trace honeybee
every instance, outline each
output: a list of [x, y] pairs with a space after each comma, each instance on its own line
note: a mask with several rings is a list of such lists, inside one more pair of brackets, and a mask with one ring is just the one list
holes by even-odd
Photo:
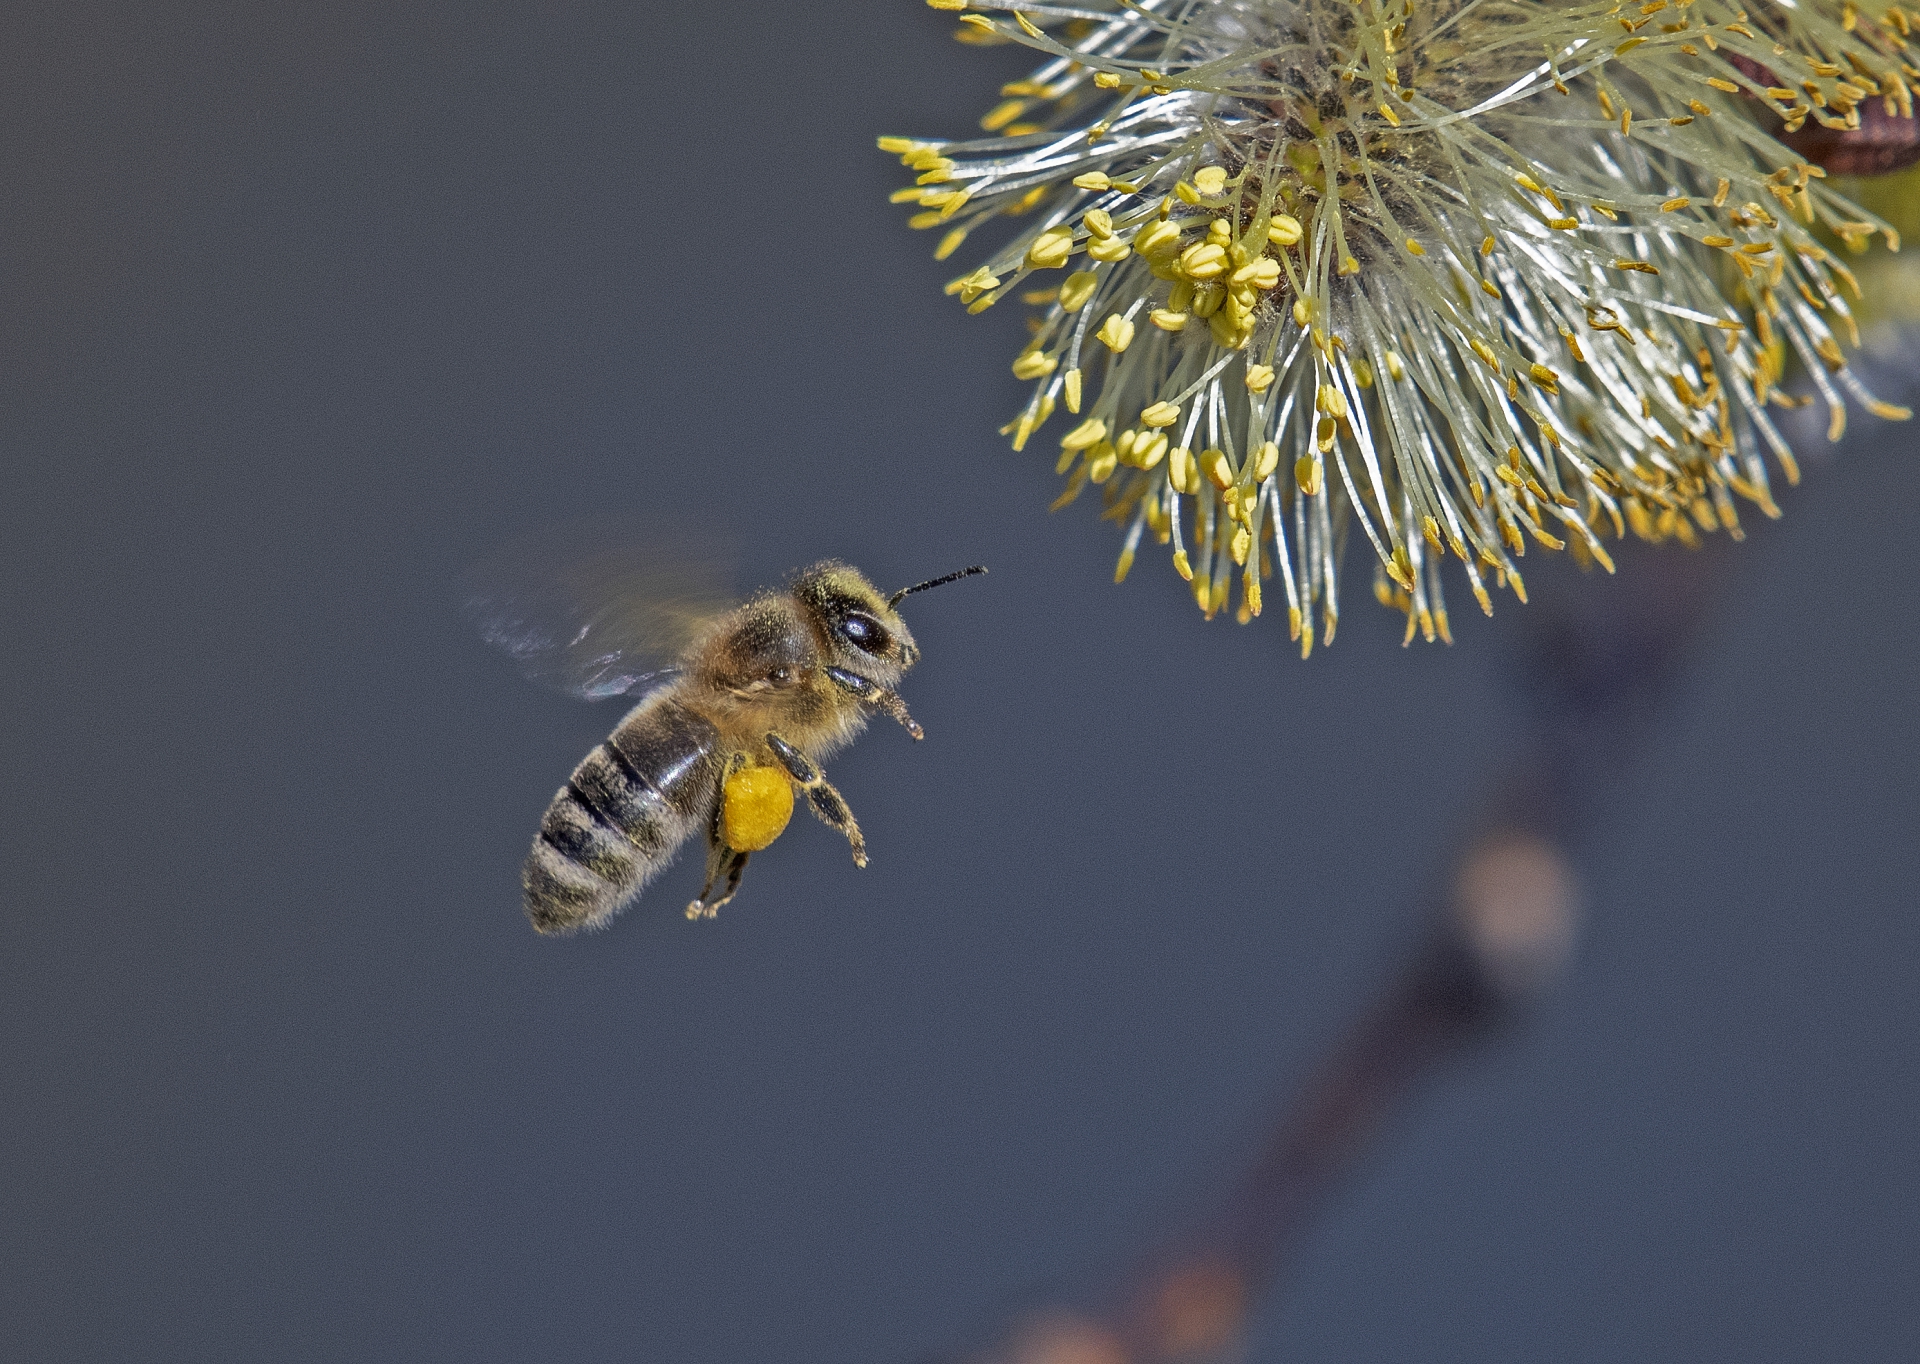
[[978, 565], [883, 595], [857, 569], [830, 559], [798, 572], [784, 590], [762, 591], [735, 607], [717, 610], [687, 585], [664, 590], [659, 566], [640, 574], [599, 571], [569, 605], [563, 630], [548, 629], [539, 617], [554, 611], [509, 594], [471, 596], [468, 603], [488, 640], [510, 651], [530, 675], [587, 699], [624, 695], [641, 697], [604, 742], [590, 752], [551, 801], [523, 869], [524, 909], [535, 930], [548, 935], [602, 927], [637, 895], [696, 831], [706, 835], [706, 883], [685, 911], [689, 919], [710, 918], [736, 894], [750, 856], [772, 844], [787, 827], [799, 793], [818, 818], [847, 837], [856, 867], [867, 865], [865, 841], [851, 811], [820, 765], [858, 735], [875, 713], [896, 719], [916, 741], [924, 736], [895, 689], [920, 652], [897, 607], [905, 596], [987, 571]]

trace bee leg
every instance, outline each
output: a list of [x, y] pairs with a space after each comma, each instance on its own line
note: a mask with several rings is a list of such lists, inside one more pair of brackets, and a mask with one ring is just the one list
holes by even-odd
[[849, 841], [856, 866], [863, 868], [868, 864], [864, 839], [850, 810], [836, 789], [826, 781], [819, 767], [796, 748], [776, 734], [768, 733], [767, 742], [778, 761], [805, 791], [814, 813], [825, 823], [843, 833]]
[[[707, 879], [699, 896], [687, 906], [686, 917], [690, 920], [715, 918], [718, 910], [732, 899], [736, 892], [751, 854], [729, 848], [724, 843], [716, 842], [710, 848]], [[716, 898], [709, 899], [715, 883], [723, 872], [727, 875], [724, 891]]]
[[895, 693], [856, 673], [837, 667], [829, 667], [824, 670], [828, 678], [846, 692], [884, 712], [903, 726], [916, 741], [924, 738], [924, 732], [907, 711], [903, 700]]

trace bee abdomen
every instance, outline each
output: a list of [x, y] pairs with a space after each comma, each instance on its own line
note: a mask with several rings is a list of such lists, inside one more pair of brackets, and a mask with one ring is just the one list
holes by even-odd
[[535, 928], [544, 933], [563, 933], [604, 923], [643, 887], [710, 812], [713, 795], [713, 751], [718, 735], [710, 723], [667, 698], [655, 698], [629, 714], [611, 738], [591, 751], [549, 805], [524, 870], [525, 909]]

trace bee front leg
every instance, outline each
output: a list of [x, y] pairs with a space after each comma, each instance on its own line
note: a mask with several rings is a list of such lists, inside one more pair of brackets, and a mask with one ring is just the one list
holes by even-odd
[[923, 730], [908, 712], [903, 700], [896, 693], [881, 687], [869, 679], [845, 669], [830, 666], [824, 670], [828, 678], [845, 692], [889, 715], [904, 727], [915, 741], [925, 738]]
[[849, 841], [856, 866], [863, 868], [868, 864], [864, 839], [850, 810], [836, 789], [826, 781], [819, 767], [796, 748], [776, 734], [768, 733], [767, 742], [778, 761], [803, 789], [814, 812], [823, 822], [843, 833]]

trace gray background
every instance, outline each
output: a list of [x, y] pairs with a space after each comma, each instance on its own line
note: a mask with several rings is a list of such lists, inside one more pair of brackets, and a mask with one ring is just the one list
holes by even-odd
[[[0, 576], [7, 658], [1, 826], [10, 884], [0, 925], [0, 1355], [21, 1360], [899, 1361], [983, 1332], [1038, 1290], [1140, 1246], [1250, 1135], [1413, 936], [1414, 909], [1514, 743], [1517, 710], [1499, 680], [1524, 612], [1457, 613], [1457, 647], [1399, 649], [1399, 620], [1371, 606], [1359, 554], [1339, 643], [1302, 665], [1278, 622], [1203, 625], [1157, 555], [1111, 587], [1112, 532], [1082, 508], [1050, 518], [1047, 455], [1012, 456], [992, 433], [1016, 402], [1017, 314], [966, 318], [886, 194], [902, 180], [875, 133], [962, 134], [1022, 59], [955, 47], [920, 4], [566, 4], [15, 4], [0, 21]], [[1898, 1360], [1920, 1352], [1915, 712], [1912, 428], [1872, 433], [1811, 474], [1730, 563], [1730, 590], [1643, 748], [1599, 792], [1583, 866], [1594, 910], [1571, 976], [1528, 1032], [1426, 1094], [1320, 1224], [1257, 1323], [1256, 1360]], [[894, 585], [982, 559], [993, 577], [914, 600], [925, 660], [906, 688], [927, 742], [878, 729], [833, 767], [875, 850], [863, 873], [828, 830], [797, 823], [715, 924], [681, 921], [699, 869], [685, 862], [607, 935], [545, 942], [519, 917], [516, 868], [551, 790], [616, 716], [530, 689], [448, 609], [448, 580], [522, 527], [597, 511], [637, 512], [740, 532], [746, 585], [836, 553]]]

